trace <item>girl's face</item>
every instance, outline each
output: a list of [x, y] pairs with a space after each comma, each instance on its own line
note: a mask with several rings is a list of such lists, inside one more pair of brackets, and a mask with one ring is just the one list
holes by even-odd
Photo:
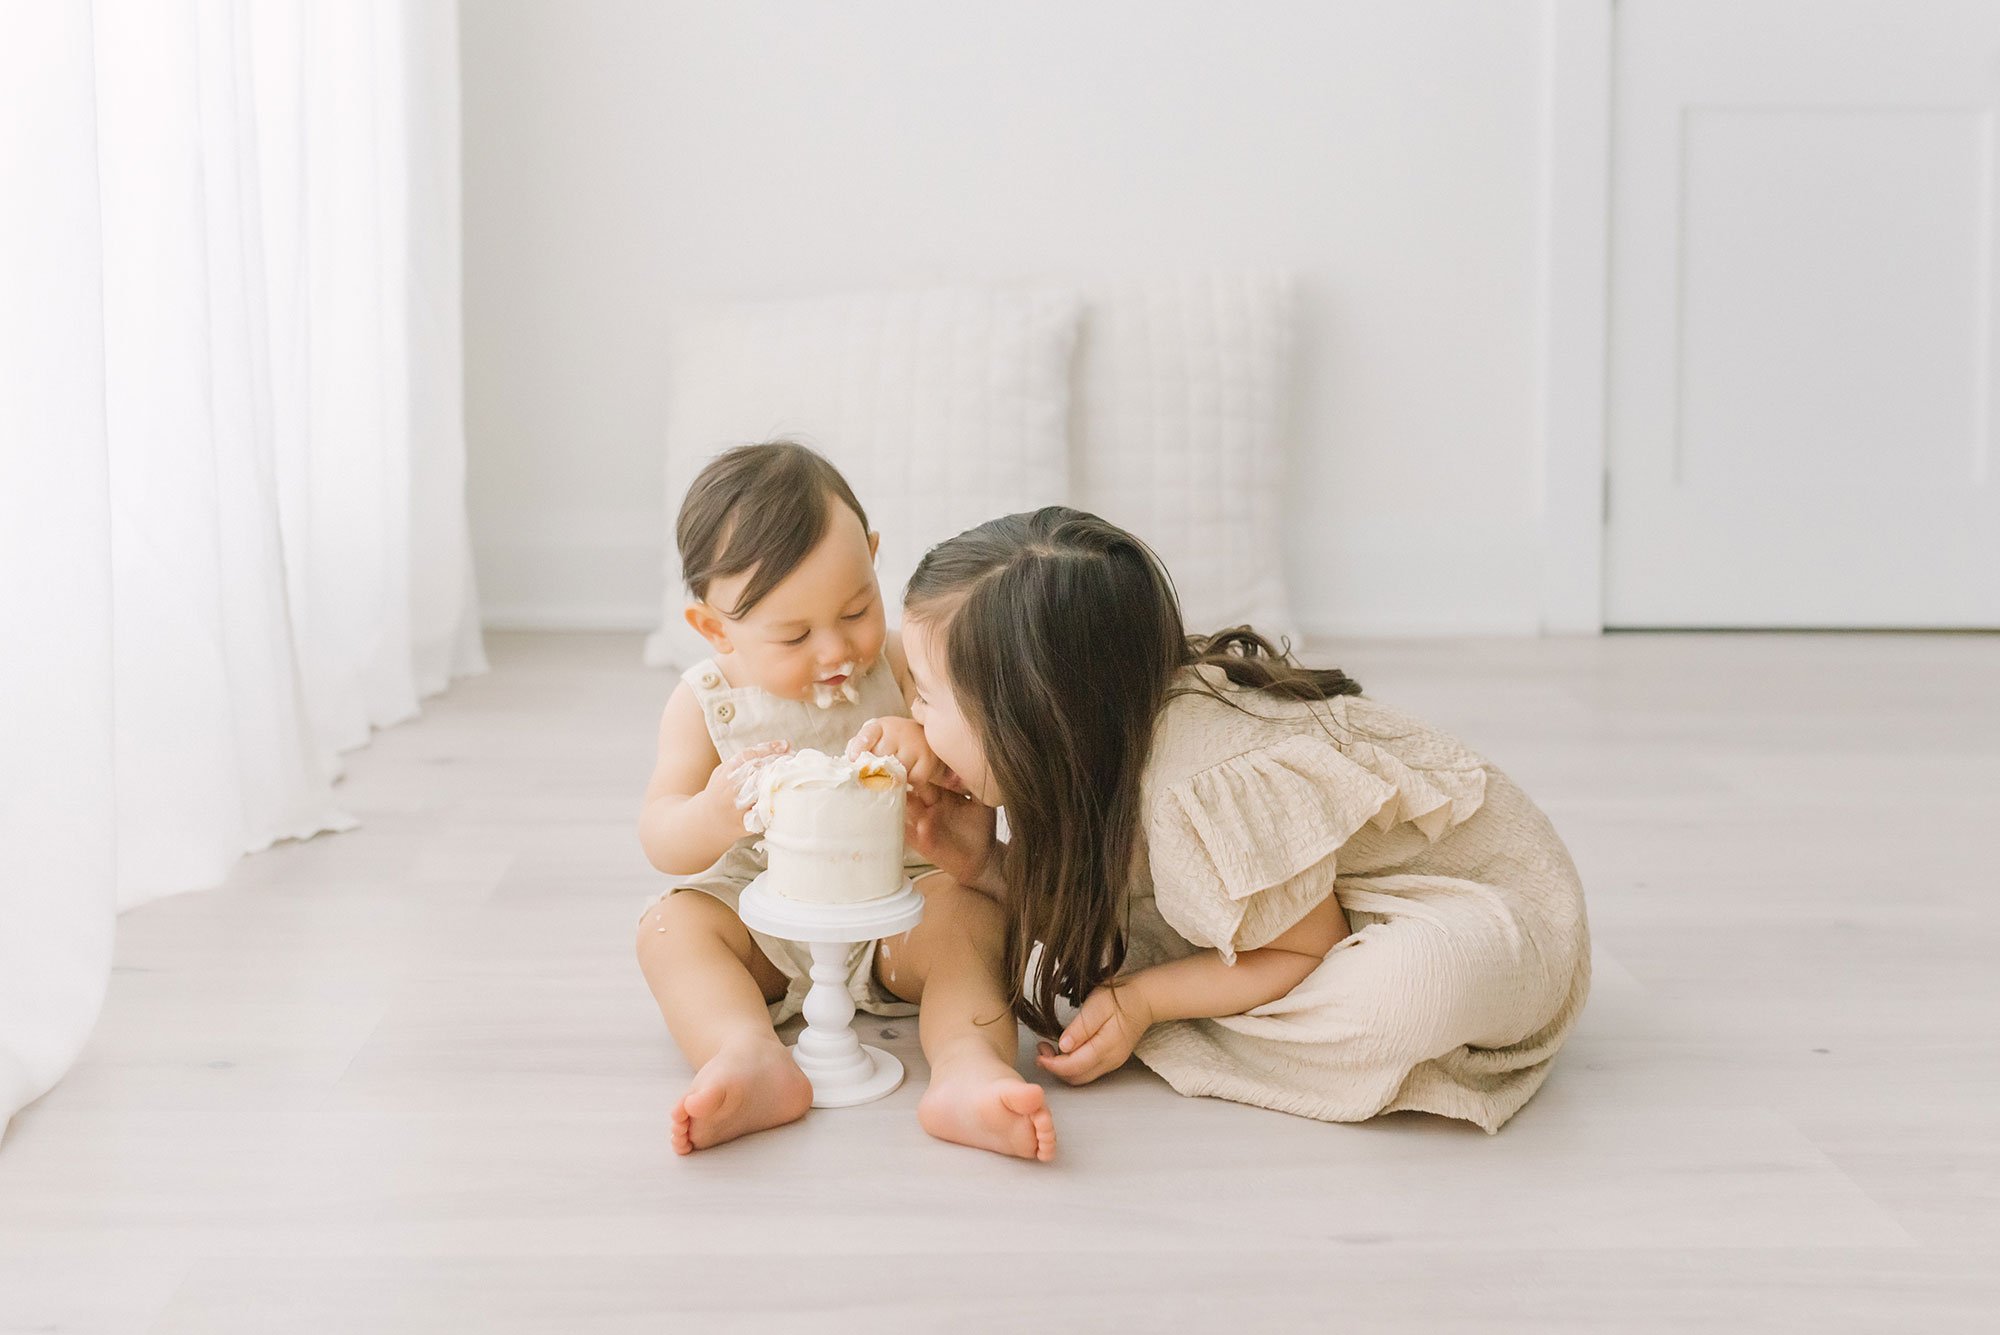
[[1003, 806], [1003, 797], [995, 787], [976, 733], [962, 712], [944, 668], [943, 625], [906, 617], [903, 632], [903, 643], [918, 695], [912, 709], [914, 719], [923, 727], [930, 746], [957, 778], [952, 786], [990, 807]]
[[706, 601], [689, 606], [688, 621], [731, 663], [732, 679], [789, 699], [812, 700], [816, 685], [840, 686], [850, 676], [866, 673], [881, 655], [886, 635], [885, 615], [873, 562], [878, 536], [865, 532], [858, 516], [844, 506], [835, 506], [826, 534], [800, 564], [748, 612], [736, 620], [723, 617], [715, 608], [734, 606], [755, 570], [713, 581]]

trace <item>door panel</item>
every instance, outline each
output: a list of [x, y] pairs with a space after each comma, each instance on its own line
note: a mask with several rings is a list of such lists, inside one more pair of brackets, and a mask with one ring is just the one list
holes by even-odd
[[2000, 626], [2000, 488], [1994, 477], [1996, 108], [2000, 108], [2000, 4], [1935, 1], [1621, 0], [1616, 11], [1605, 622], [1614, 626]]

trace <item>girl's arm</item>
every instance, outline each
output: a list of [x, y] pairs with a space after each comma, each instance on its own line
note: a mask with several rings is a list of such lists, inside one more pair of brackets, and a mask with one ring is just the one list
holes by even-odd
[[663, 712], [655, 770], [648, 785], [639, 822], [640, 839], [650, 864], [668, 874], [690, 875], [705, 870], [745, 834], [742, 811], [737, 805], [737, 777], [743, 764], [784, 749], [782, 744], [753, 748], [723, 765], [708, 733], [699, 701], [685, 682], [676, 689]]
[[1333, 946], [1349, 934], [1349, 925], [1335, 895], [1330, 896], [1267, 946], [1237, 953], [1235, 964], [1225, 964], [1214, 949], [1134, 973], [1093, 991], [1055, 1044], [1039, 1043], [1037, 1064], [1070, 1084], [1084, 1084], [1123, 1065], [1149, 1026], [1162, 1021], [1241, 1014], [1287, 994], [1319, 965]]
[[1120, 987], [1132, 991], [1149, 1022], [1236, 1015], [1286, 995], [1319, 965], [1333, 946], [1349, 934], [1349, 926], [1336, 896], [1330, 896], [1267, 946], [1238, 953], [1234, 964], [1226, 966], [1213, 948], [1130, 975]]

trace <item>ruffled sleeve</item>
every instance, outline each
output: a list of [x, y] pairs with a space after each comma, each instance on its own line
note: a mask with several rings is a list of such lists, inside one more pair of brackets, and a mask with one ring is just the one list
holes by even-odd
[[1335, 891], [1338, 850], [1366, 826], [1384, 830], [1407, 821], [1432, 842], [1474, 812], [1484, 798], [1484, 771], [1475, 762], [1467, 769], [1421, 771], [1373, 743], [1354, 736], [1347, 751], [1322, 736], [1294, 734], [1203, 768], [1148, 795], [1147, 834], [1156, 908], [1169, 926], [1194, 945], [1215, 948], [1226, 961], [1276, 940]]
[[1417, 828], [1428, 842], [1435, 842], [1449, 829], [1464, 822], [1483, 804], [1487, 779], [1483, 765], [1469, 753], [1461, 750], [1451, 766], [1413, 766], [1391, 751], [1358, 736], [1348, 743], [1347, 757], [1393, 788], [1395, 796], [1368, 821], [1375, 828], [1384, 830], [1405, 822]]

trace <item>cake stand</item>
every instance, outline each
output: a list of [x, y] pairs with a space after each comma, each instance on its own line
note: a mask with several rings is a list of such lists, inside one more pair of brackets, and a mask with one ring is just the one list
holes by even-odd
[[855, 1006], [847, 987], [847, 946], [905, 933], [921, 921], [924, 899], [907, 880], [893, 896], [847, 905], [814, 905], [791, 900], [767, 891], [761, 875], [741, 893], [738, 914], [747, 927], [764, 934], [809, 945], [812, 954], [811, 985], [802, 1007], [806, 1025], [793, 1047], [794, 1059], [813, 1087], [812, 1107], [850, 1107], [883, 1097], [899, 1087], [904, 1073], [902, 1062], [884, 1049], [859, 1043], [851, 1027]]

